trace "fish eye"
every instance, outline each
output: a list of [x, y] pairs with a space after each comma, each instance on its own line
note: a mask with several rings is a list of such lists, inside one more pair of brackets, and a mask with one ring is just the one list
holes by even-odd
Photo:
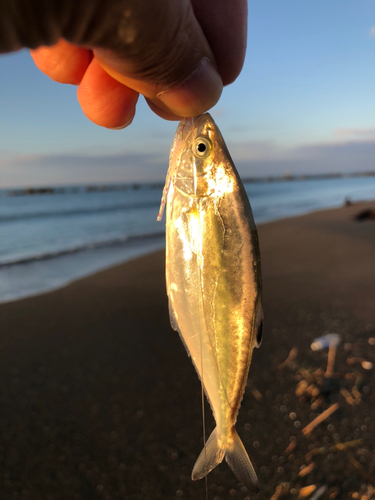
[[194, 142], [192, 150], [195, 156], [199, 158], [205, 158], [209, 156], [211, 152], [212, 148], [212, 145], [210, 140], [204, 137], [198, 137]]

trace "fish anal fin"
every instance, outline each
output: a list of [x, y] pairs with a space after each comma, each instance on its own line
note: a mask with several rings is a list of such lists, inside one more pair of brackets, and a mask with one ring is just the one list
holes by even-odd
[[234, 428], [233, 437], [233, 444], [232, 448], [225, 451], [225, 459], [239, 481], [245, 485], [251, 492], [259, 492], [258, 480], [254, 469], [243, 444]]
[[198, 480], [203, 478], [219, 464], [222, 462], [225, 453], [225, 449], [219, 447], [217, 436], [217, 427], [211, 434], [199, 456], [194, 466], [192, 473], [192, 480]]

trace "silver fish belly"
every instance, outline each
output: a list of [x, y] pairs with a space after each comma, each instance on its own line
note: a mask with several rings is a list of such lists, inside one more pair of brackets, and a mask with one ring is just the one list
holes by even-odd
[[225, 458], [240, 482], [253, 490], [257, 490], [257, 477], [244, 447], [235, 429], [235, 424], [246, 384], [253, 348], [260, 345], [262, 329], [261, 282], [260, 256], [257, 233], [249, 201], [220, 132], [210, 115], [207, 113], [196, 118], [182, 120], [177, 130], [171, 153], [170, 164], [166, 187], [168, 191], [166, 226], [166, 281], [171, 323], [173, 328], [178, 331], [197, 371], [212, 409], [217, 426], [209, 438], [193, 469], [192, 478], [199, 479], [205, 476]]

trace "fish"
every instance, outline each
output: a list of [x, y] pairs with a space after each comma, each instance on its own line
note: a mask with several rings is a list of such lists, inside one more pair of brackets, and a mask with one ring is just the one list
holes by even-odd
[[245, 390], [253, 349], [261, 345], [263, 318], [261, 294], [262, 288], [260, 255], [257, 231], [248, 197], [218, 127], [208, 112], [197, 117], [182, 119], [178, 126], [171, 150], [169, 167], [158, 219], [159, 221], [166, 206], [166, 281], [171, 327], [178, 332], [195, 367], [212, 410], [216, 424], [196, 462], [192, 472], [192, 480], [201, 479], [225, 459], [239, 481], [252, 491], [258, 491], [258, 479], [244, 446], [234, 427]]

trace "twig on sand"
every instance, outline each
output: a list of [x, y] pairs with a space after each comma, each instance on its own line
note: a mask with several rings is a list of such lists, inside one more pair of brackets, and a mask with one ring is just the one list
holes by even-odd
[[312, 375], [309, 371], [302, 367], [303, 368], [299, 368], [299, 370], [298, 370], [305, 379], [310, 383], [314, 380]]
[[305, 435], [309, 435], [315, 427], [326, 419], [332, 414], [339, 408], [339, 404], [338, 403], [334, 403], [311, 422], [301, 431]]
[[323, 403], [324, 402], [324, 398], [323, 396], [319, 396], [316, 400], [316, 401], [311, 404], [311, 409], [314, 410], [318, 409]]
[[299, 498], [305, 498], [309, 496], [316, 490], [316, 486], [314, 485], [310, 485], [300, 489], [299, 494]]
[[349, 441], [342, 443], [338, 443], [328, 448], [324, 447], [316, 448], [307, 453], [306, 458], [306, 460], [311, 460], [313, 456], [320, 454], [322, 454], [335, 451], [343, 451], [349, 448], [358, 446], [362, 444], [363, 443], [363, 439], [360, 439], [356, 440]]
[[288, 493], [289, 491], [289, 484], [287, 483], [281, 483], [281, 484], [277, 486], [275, 492], [271, 498], [270, 500], [277, 500], [282, 496]]
[[348, 456], [348, 458], [352, 465], [358, 470], [359, 470], [363, 477], [371, 481], [371, 482], [375, 482], [375, 477], [368, 473], [357, 460], [353, 457], [352, 456]]
[[348, 404], [349, 403], [350, 405], [354, 405], [356, 402], [352, 396], [350, 394], [345, 388], [341, 388], [340, 392], [344, 397]]
[[313, 383], [312, 382], [309, 386], [309, 382], [305, 379], [302, 379], [297, 385], [295, 392], [295, 394], [299, 397], [306, 395], [309, 397], [313, 398], [319, 396], [320, 392], [319, 388]]
[[340, 493], [340, 489], [336, 487], [334, 487], [331, 491], [328, 498], [330, 499], [334, 499], [338, 497]]
[[288, 356], [285, 361], [278, 366], [279, 369], [281, 369], [288, 365], [289, 363], [295, 359], [298, 353], [298, 349], [295, 347], [293, 347], [290, 352]]
[[307, 381], [304, 379], [302, 379], [297, 385], [295, 392], [296, 396], [300, 397], [300, 396], [304, 395], [305, 392], [309, 385]]
[[315, 492], [313, 496], [311, 496], [310, 500], [317, 500], [322, 497], [325, 492], [326, 492], [327, 488], [327, 486], [322, 486]]
[[358, 404], [361, 402], [361, 394], [359, 390], [359, 388], [363, 380], [363, 378], [361, 374], [358, 374], [356, 378], [355, 384], [353, 388], [352, 389], [352, 394], [354, 395], [355, 399]]
[[310, 451], [306, 454], [306, 460], [309, 461], [313, 458], [312, 457], [319, 454], [323, 454], [327, 452], [327, 449], [324, 447], [319, 447], [321, 448], [316, 448]]
[[293, 439], [286, 448], [285, 453], [289, 455], [296, 447], [297, 445], [297, 440]]
[[361, 364], [364, 360], [364, 358], [354, 357], [352, 356], [347, 358], [347, 364], [351, 366], [357, 364]]
[[254, 396], [258, 401], [262, 399], [262, 394], [253, 386], [251, 389], [251, 391]]
[[310, 473], [316, 466], [317, 465], [313, 462], [307, 466], [302, 469], [298, 474], [298, 476], [303, 477]]
[[371, 485], [369, 485], [365, 494], [363, 496], [362, 494], [361, 500], [370, 500], [372, 497], [373, 499], [374, 489]]
[[358, 446], [362, 444], [364, 440], [362, 438], [360, 439], [349, 441], [342, 443], [338, 443], [335, 445], [331, 447], [330, 447], [328, 451], [333, 451], [337, 450], [342, 451], [346, 450], [348, 448]]
[[331, 377], [333, 374], [334, 370], [334, 366], [336, 354], [337, 348], [336, 350], [336, 345], [332, 343], [329, 344], [328, 356], [327, 367], [325, 375], [327, 377]]
[[352, 391], [352, 395], [353, 394], [355, 398], [355, 402], [358, 404], [362, 403], [361, 402], [361, 394], [356, 387], [353, 387]]
[[357, 364], [361, 364], [362, 368], [363, 368], [367, 370], [371, 370], [373, 367], [373, 363], [363, 358], [354, 357], [351, 357], [347, 358], [347, 364], [352, 365]]

